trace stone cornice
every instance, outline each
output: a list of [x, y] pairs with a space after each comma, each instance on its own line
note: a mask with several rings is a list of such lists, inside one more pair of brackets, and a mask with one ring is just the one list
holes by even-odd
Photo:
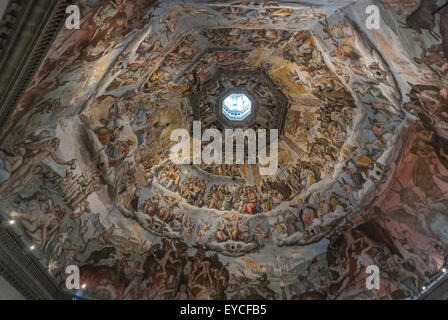
[[18, 236], [8, 227], [3, 222], [0, 226], [0, 274], [27, 299], [32, 300], [64, 300], [71, 299], [71, 295], [61, 290], [36, 258], [28, 252], [26, 247]]

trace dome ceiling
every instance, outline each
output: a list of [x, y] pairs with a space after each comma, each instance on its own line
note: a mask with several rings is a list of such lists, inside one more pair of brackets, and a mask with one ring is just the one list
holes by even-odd
[[[403, 24], [411, 13], [419, 14], [418, 1], [381, 2], [381, 30], [368, 30], [364, 22], [368, 1], [314, 1], [310, 4], [297, 1], [117, 1], [78, 1], [83, 21], [79, 31], [62, 29], [2, 132], [0, 197], [3, 219], [17, 221], [13, 229], [25, 243], [38, 247], [33, 253], [63, 290], [67, 265], [79, 265], [85, 297], [112, 299], [224, 299], [228, 298], [309, 299], [396, 299], [416, 297], [446, 264], [448, 189], [447, 113], [448, 109], [446, 42], [443, 26], [435, 25], [443, 38], [440, 42], [425, 31], [417, 32]], [[174, 143], [169, 137], [175, 128], [192, 131], [194, 120], [202, 122], [202, 128], [279, 129], [278, 171], [272, 176], [260, 175], [260, 164], [175, 165], [168, 159]], [[232, 94], [245, 94], [252, 104], [244, 119], [232, 121], [223, 111], [223, 102]], [[367, 290], [365, 268], [377, 264], [385, 275], [378, 290]], [[192, 269], [183, 275], [186, 264]], [[447, 15], [445, 8], [438, 15]]]
[[[288, 100], [283, 94], [262, 70], [246, 69], [219, 69], [212, 78], [202, 85], [200, 85], [200, 90], [193, 95], [191, 100], [193, 111], [193, 120], [201, 121], [203, 128], [215, 127], [221, 129], [224, 133], [224, 129], [228, 128], [277, 129], [281, 131], [284, 125], [285, 117], [288, 104]], [[243, 94], [248, 101], [247, 105], [250, 107], [250, 113], [244, 115], [244, 118], [240, 120], [224, 108], [228, 97], [235, 93]]]

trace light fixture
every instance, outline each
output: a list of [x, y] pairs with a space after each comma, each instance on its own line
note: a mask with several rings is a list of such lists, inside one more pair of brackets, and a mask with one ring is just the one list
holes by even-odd
[[87, 288], [86, 287], [86, 284], [84, 284], [80, 287], [83, 289]]
[[33, 245], [31, 245], [30, 248], [31, 251], [35, 249], [35, 246]]
[[426, 286], [423, 286], [422, 289], [424, 292], [426, 290]]
[[11, 219], [9, 222], [10, 226], [11, 225], [15, 224], [15, 220]]
[[442, 268], [442, 272], [445, 273], [447, 272], [447, 269], [446, 268]]

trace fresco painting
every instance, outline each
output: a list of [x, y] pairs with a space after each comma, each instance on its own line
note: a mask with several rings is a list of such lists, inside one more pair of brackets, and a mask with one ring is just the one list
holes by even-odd
[[[322, 1], [322, 6], [276, 2], [276, 8], [237, 3], [226, 4], [200, 1], [79, 1], [83, 20], [80, 30], [61, 30], [41, 66], [4, 129], [0, 154], [0, 201], [2, 218], [19, 221], [15, 229], [25, 242], [38, 247], [34, 254], [59, 285], [64, 286], [66, 266], [79, 265], [86, 298], [108, 299], [413, 299], [448, 263], [448, 70], [445, 7], [427, 30], [421, 22], [427, 6], [435, 9], [444, 3], [431, 0], [380, 1], [382, 32], [367, 29], [359, 16], [371, 1]], [[169, 161], [172, 131], [180, 128], [192, 130], [192, 120], [200, 120], [206, 129], [221, 128], [213, 107], [220, 95], [233, 86], [248, 89], [260, 105], [252, 128], [268, 128], [280, 122], [279, 167], [275, 176], [260, 176], [259, 164], [177, 165]], [[380, 290], [370, 290], [365, 287], [368, 265], [378, 265], [382, 270]], [[285, 116], [278, 110], [285, 100]]]

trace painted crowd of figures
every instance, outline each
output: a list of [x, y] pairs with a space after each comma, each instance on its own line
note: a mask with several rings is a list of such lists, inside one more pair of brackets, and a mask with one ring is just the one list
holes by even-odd
[[[346, 15], [327, 16], [324, 9], [265, 8], [262, 4], [208, 5], [146, 0], [79, 1], [85, 18], [81, 30], [68, 34], [63, 30], [2, 134], [0, 153], [0, 217], [20, 222], [12, 227], [27, 241], [40, 249], [33, 252], [62, 287], [67, 265], [79, 265], [87, 296], [108, 299], [400, 299], [415, 297], [448, 264], [448, 112], [447, 7], [432, 15], [427, 13], [438, 8], [437, 1], [398, 0], [381, 2], [384, 13], [390, 15], [383, 34], [370, 35]], [[207, 86], [218, 69], [261, 69], [290, 102], [279, 146], [279, 169], [276, 176], [260, 177], [257, 165], [173, 165], [169, 159], [172, 129], [189, 128], [194, 115], [190, 97], [206, 87], [208, 96], [203, 100], [201, 117], [211, 128], [215, 121], [209, 107], [220, 86]], [[226, 88], [251, 82], [250, 87], [267, 107], [260, 109], [262, 123], [274, 121], [276, 104], [268, 89], [255, 78], [225, 84]], [[378, 265], [383, 272], [380, 290], [365, 290], [366, 266]], [[192, 18], [211, 28], [188, 29]], [[311, 31], [291, 31], [308, 24], [318, 18]]]

